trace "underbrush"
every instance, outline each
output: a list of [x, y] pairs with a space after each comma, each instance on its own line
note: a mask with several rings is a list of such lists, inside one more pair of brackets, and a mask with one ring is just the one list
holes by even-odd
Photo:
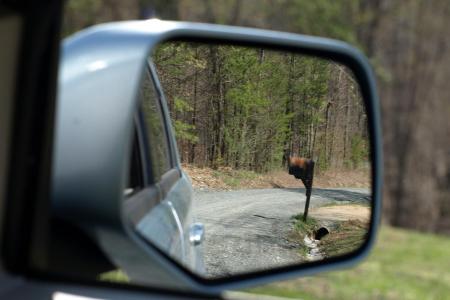
[[234, 189], [235, 188], [241, 189], [246, 186], [250, 184], [251, 185], [255, 185], [254, 183], [262, 180], [262, 175], [257, 173], [253, 171], [243, 170], [237, 170], [230, 168], [222, 168], [213, 171], [213, 176], [217, 178], [217, 179], [221, 179], [224, 183]]
[[368, 228], [367, 229], [368, 224], [364, 222], [357, 220], [350, 220], [348, 221], [340, 222], [334, 230], [329, 234], [324, 237], [320, 240], [320, 249], [325, 257], [335, 257], [341, 255], [348, 254], [358, 249], [363, 244], [366, 239]]
[[293, 230], [289, 233], [288, 238], [291, 241], [295, 242], [298, 246], [298, 252], [301, 257], [305, 259], [309, 253], [309, 249], [306, 245], [304, 241], [305, 236], [312, 236], [318, 228], [318, 223], [314, 218], [308, 217], [306, 221], [307, 222], [303, 221], [303, 214], [293, 215], [292, 218], [294, 222]]
[[303, 235], [311, 235], [317, 228], [318, 230], [318, 224], [317, 220], [311, 217], [307, 217], [306, 221], [303, 220], [303, 213], [292, 216], [292, 218], [294, 221], [294, 228], [297, 232], [298, 233]]
[[[355, 220], [342, 221], [335, 221], [332, 226], [332, 230], [327, 234], [319, 238], [318, 246], [321, 254], [325, 257], [334, 257], [350, 253], [358, 249], [365, 241], [368, 228], [367, 229], [368, 224], [359, 220]], [[299, 214], [292, 217], [294, 221], [293, 232], [290, 233], [289, 238], [294, 241], [299, 245], [300, 253], [304, 258], [308, 253], [308, 249], [303, 238], [308, 237], [312, 240], [314, 240], [318, 231], [322, 226], [321, 221], [309, 216], [305, 222], [303, 219], [303, 214]]]

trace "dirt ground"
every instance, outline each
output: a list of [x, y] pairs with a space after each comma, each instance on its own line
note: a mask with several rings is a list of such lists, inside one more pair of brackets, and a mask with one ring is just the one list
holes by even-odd
[[[296, 179], [285, 171], [277, 171], [264, 174], [259, 174], [251, 172], [239, 171], [228, 168], [219, 168], [217, 171], [210, 168], [201, 168], [191, 165], [183, 164], [183, 168], [191, 178], [193, 186], [197, 188], [220, 190], [251, 189], [260, 188], [284, 188], [303, 187], [302, 181]], [[350, 187], [361, 188], [370, 187], [370, 179], [369, 170], [330, 170], [319, 174], [316, 172], [314, 179], [313, 187], [324, 188], [329, 188]]]

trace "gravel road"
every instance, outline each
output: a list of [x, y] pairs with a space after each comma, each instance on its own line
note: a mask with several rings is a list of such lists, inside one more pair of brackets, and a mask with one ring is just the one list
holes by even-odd
[[[287, 239], [288, 234], [291, 230], [293, 225], [291, 217], [296, 214], [303, 212], [305, 200], [305, 190], [300, 188], [292, 188], [288, 189], [265, 189], [222, 191], [208, 191], [196, 190], [194, 194], [195, 200], [195, 213], [197, 220], [205, 225], [205, 234], [204, 249], [207, 277], [221, 277], [233, 274], [265, 269], [300, 262], [304, 259], [299, 255], [298, 244]], [[369, 191], [365, 189], [348, 188], [334, 189], [323, 189], [315, 188], [312, 193], [310, 208], [322, 206], [329, 203], [348, 203], [364, 201], [369, 201]]]

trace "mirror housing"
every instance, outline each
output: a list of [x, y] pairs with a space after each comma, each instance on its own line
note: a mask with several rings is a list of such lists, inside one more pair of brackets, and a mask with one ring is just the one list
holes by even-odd
[[[156, 285], [168, 288], [217, 293], [227, 289], [236, 289], [353, 265], [365, 257], [374, 243], [380, 215], [382, 179], [382, 152], [379, 104], [374, 76], [367, 60], [359, 51], [345, 43], [329, 39], [281, 32], [228, 26], [154, 20], [111, 23], [92, 27], [65, 40], [62, 52], [59, 86], [56, 141], [54, 148], [54, 160], [52, 194], [52, 207], [54, 215], [79, 227], [90, 236], [114, 264], [125, 270], [134, 283]], [[368, 239], [357, 252], [323, 262], [311, 262], [298, 267], [287, 267], [218, 279], [207, 279], [199, 277], [144, 240], [135, 232], [130, 229], [123, 211], [123, 203], [128, 169], [135, 112], [138, 102], [137, 95], [147, 58], [156, 45], [168, 40], [175, 40], [241, 44], [290, 51], [337, 61], [351, 69], [360, 86], [367, 113], [372, 165], [372, 213]], [[196, 229], [192, 242], [201, 242], [202, 236]], [[173, 153], [177, 159], [176, 164], [181, 168], [178, 153]], [[98, 119], [99, 114], [108, 116]], [[108, 122], [113, 117], [115, 122]], [[171, 149], [176, 152], [176, 145]]]

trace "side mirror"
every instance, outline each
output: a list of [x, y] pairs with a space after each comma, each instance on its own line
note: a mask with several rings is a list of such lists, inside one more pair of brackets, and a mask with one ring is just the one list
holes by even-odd
[[[82, 229], [117, 267], [126, 273], [132, 284], [155, 285], [214, 293], [351, 265], [366, 257], [374, 241], [380, 212], [382, 167], [379, 107], [374, 78], [366, 57], [345, 43], [328, 39], [271, 31], [226, 26], [150, 20], [113, 23], [91, 28], [65, 41], [61, 74], [53, 190], [54, 214]], [[236, 193], [215, 192], [211, 194], [197, 188], [195, 178], [193, 191], [181, 162], [209, 162], [212, 169], [232, 166], [237, 169], [264, 172], [278, 170], [294, 181], [294, 187]], [[365, 186], [361, 188], [330, 188], [319, 180], [327, 168], [350, 169], [361, 165]], [[324, 214], [338, 214], [342, 204], [359, 206], [365, 216], [358, 224], [358, 238], [353, 240], [343, 233], [333, 236], [339, 226], [346, 226], [351, 216], [330, 224]], [[268, 255], [278, 246], [269, 242], [274, 237], [285, 241], [289, 250], [277, 257]], [[328, 234], [333, 249], [326, 253], [320, 250], [319, 241]], [[196, 159], [190, 160], [188, 151], [195, 148]], [[141, 174], [131, 174], [134, 164]], [[281, 223], [283, 230], [269, 231]], [[237, 189], [246, 188], [245, 183], [238, 183]], [[239, 262], [231, 267], [231, 260]]]

